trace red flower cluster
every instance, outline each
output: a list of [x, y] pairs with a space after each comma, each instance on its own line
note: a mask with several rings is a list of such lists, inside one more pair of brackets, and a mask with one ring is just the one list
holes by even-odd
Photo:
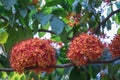
[[10, 59], [11, 67], [12, 67], [17, 71], [20, 73], [22, 73], [23, 72], [25, 68], [30, 67], [38, 66], [37, 67], [37, 68], [31, 70], [37, 73], [45, 71], [48, 73], [52, 72], [55, 69], [53, 68], [48, 68], [48, 66], [54, 66], [56, 63], [55, 52], [54, 48], [49, 44], [52, 43], [48, 40], [43, 40], [36, 38], [31, 38], [33, 39], [26, 40], [21, 42], [17, 44], [12, 48], [11, 53]]
[[87, 64], [88, 61], [92, 61], [97, 59], [101, 57], [104, 46], [103, 45], [98, 38], [93, 35], [89, 35], [85, 33], [83, 34], [82, 34], [78, 36], [73, 39], [70, 45], [69, 52], [68, 50], [67, 56], [72, 62], [78, 66]]
[[112, 53], [112, 57], [116, 57], [120, 56], [120, 34], [116, 34], [118, 35], [115, 35], [114, 39], [112, 41], [109, 45], [109, 48]]

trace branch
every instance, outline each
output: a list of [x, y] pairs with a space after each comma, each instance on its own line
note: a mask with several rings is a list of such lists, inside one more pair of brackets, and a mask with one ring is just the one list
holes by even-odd
[[100, 26], [106, 23], [107, 20], [113, 15], [119, 12], [120, 12], [120, 9], [116, 10], [110, 13], [102, 22], [98, 24], [98, 26], [92, 34], [96, 33], [100, 30]]
[[[115, 61], [120, 59], [120, 57], [116, 57], [118, 58], [109, 59], [111, 60], [107, 60], [93, 61], [89, 61], [88, 64], [106, 64], [111, 63]], [[72, 63], [66, 63], [68, 64], [63, 64], [52, 66], [48, 66], [48, 68], [64, 68], [74, 66], [76, 65]], [[0, 71], [10, 72], [15, 71], [13, 68], [0, 68]], [[38, 67], [36, 66], [32, 67], [29, 67], [24, 70], [28, 70], [33, 69]]]
[[38, 32], [47, 32], [52, 34], [56, 34], [54, 32], [49, 30], [39, 29]]
[[111, 63], [115, 61], [120, 59], [120, 57], [117, 57], [109, 60], [105, 60], [95, 61], [90, 61], [87, 63], [92, 64], [104, 64]]

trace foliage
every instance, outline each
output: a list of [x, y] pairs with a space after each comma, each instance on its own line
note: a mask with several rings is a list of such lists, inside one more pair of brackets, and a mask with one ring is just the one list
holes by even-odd
[[[120, 1], [118, 0], [0, 0], [0, 44], [4, 52], [0, 54], [0, 69], [3, 68], [9, 68], [10, 64], [9, 60], [11, 52], [12, 47], [17, 43], [24, 40], [32, 38], [33, 38], [37, 33], [39, 38], [43, 38], [46, 34], [50, 34], [49, 36], [51, 40], [59, 45], [59, 43], [62, 43], [62, 47], [61, 44], [59, 49], [55, 45], [56, 54], [57, 64], [61, 64], [59, 65], [70, 63], [69, 59], [67, 58], [66, 53], [68, 52], [69, 48], [70, 41], [76, 36], [82, 33], [87, 33], [93, 34], [99, 37], [104, 35], [104, 29], [107, 28], [107, 30], [111, 30], [112, 26], [112, 22], [115, 22], [118, 26], [120, 23]], [[94, 79], [101, 80], [114, 80], [119, 80], [120, 78], [120, 64], [118, 59], [117, 61], [109, 63], [104, 64], [104, 61], [103, 62], [102, 64], [90, 64], [78, 67], [71, 65], [73, 66], [64, 67], [60, 68], [56, 68], [54, 72], [48, 74], [44, 72], [40, 74], [36, 74], [27, 70], [22, 74], [21, 75], [16, 72], [9, 72], [9, 70], [5, 72], [4, 71], [4, 70], [0, 72], [0, 76], [1, 80], [7, 80], [5, 79], [12, 80], [81, 80], [79, 79], [86, 80], [96, 80]], [[106, 48], [103, 52], [103, 54], [100, 60], [109, 60], [112, 59], [108, 48]], [[106, 17], [102, 13], [106, 10], [107, 10]], [[118, 9], [117, 10], [113, 10], [114, 6]], [[118, 29], [118, 34], [120, 33], [120, 29]], [[101, 4], [105, 5], [103, 6], [105, 7], [101, 7]]]

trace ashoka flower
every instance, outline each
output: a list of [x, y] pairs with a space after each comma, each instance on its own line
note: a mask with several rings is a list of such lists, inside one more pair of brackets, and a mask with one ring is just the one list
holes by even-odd
[[119, 34], [115, 35], [115, 36], [112, 41], [109, 45], [109, 48], [112, 54], [112, 57], [116, 57], [120, 56], [120, 34]]
[[53, 68], [48, 68], [48, 66], [54, 66], [56, 64], [55, 51], [53, 47], [51, 46], [51, 42], [48, 40], [44, 40], [43, 38], [43, 40], [36, 38], [31, 38], [33, 39], [26, 40], [16, 44], [12, 49], [11, 52], [10, 61], [11, 67], [12, 67], [17, 71], [20, 73], [22, 73], [23, 72], [25, 68], [30, 67], [38, 66], [36, 67], [38, 68], [32, 69], [32, 70], [37, 73], [45, 71], [48, 73], [52, 72], [55, 69]]
[[71, 42], [70, 45], [67, 55], [67, 56], [72, 62], [78, 66], [87, 64], [88, 61], [91, 61], [96, 60], [100, 58], [102, 54], [104, 46], [103, 45], [98, 38], [91, 34], [90, 35], [85, 33], [84, 33], [80, 35], [75, 37]]

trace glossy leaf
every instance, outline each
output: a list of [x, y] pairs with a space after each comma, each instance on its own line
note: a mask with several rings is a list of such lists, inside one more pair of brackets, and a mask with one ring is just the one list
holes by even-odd
[[65, 26], [65, 23], [61, 20], [58, 18], [54, 16], [52, 16], [52, 18], [50, 20], [50, 24], [53, 32], [58, 35], [61, 34]]
[[37, 19], [38, 22], [41, 23], [42, 27], [43, 26], [47, 25], [49, 21], [53, 15], [51, 14], [45, 15], [45, 14], [41, 12], [42, 13], [38, 13], [34, 15], [34, 18]]

